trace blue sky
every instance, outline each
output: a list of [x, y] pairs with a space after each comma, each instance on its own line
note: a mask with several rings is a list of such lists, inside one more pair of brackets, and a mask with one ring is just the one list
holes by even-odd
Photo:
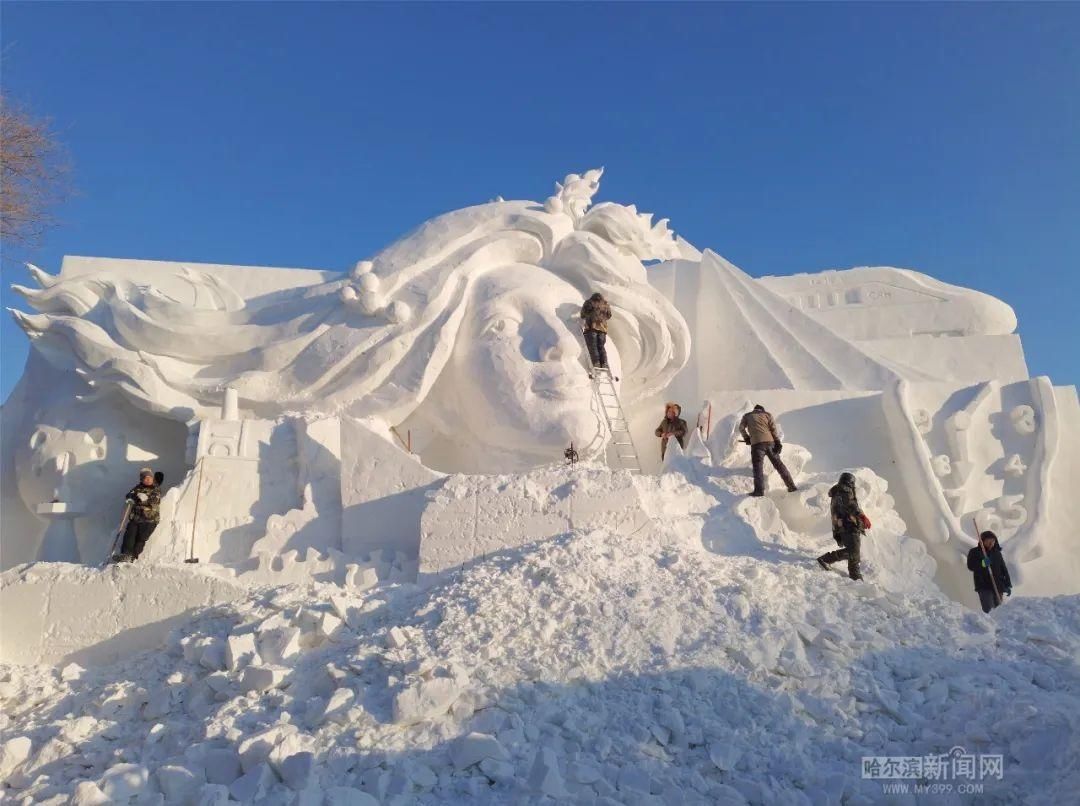
[[[27, 280], [14, 258], [25, 257], [53, 272], [67, 254], [344, 269], [435, 214], [495, 197], [543, 199], [565, 173], [605, 165], [601, 196], [671, 218], [673, 228], [700, 247], [711, 247], [756, 276], [872, 264], [906, 266], [1001, 297], [1016, 308], [1030, 369], [1062, 383], [1080, 383], [1076, 308], [1080, 288], [1080, 4], [534, 4], [5, 3], [2, 11], [3, 91], [51, 119], [72, 156], [79, 195], [58, 211], [61, 223], [32, 255], [5, 249], [3, 303], [18, 304], [6, 285]], [[2, 397], [21, 374], [27, 342], [7, 316], [2, 323]]]

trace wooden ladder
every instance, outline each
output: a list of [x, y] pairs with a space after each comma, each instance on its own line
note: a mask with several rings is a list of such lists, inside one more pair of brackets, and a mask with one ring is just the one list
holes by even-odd
[[593, 367], [591, 371], [595, 393], [605, 417], [611, 439], [606, 448], [608, 465], [617, 469], [626, 469], [633, 473], [640, 473], [641, 469], [638, 454], [631, 435], [628, 421], [616, 390], [610, 369], [606, 368]]

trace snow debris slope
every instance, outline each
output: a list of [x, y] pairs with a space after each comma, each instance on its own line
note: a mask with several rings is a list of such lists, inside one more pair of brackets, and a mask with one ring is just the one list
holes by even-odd
[[[256, 590], [244, 599], [204, 610], [160, 649], [107, 668], [5, 666], [0, 673], [0, 777], [12, 802], [370, 804], [374, 803], [799, 804], [881, 802], [881, 784], [860, 778], [861, 756], [946, 754], [954, 747], [1004, 755], [1004, 779], [987, 782], [983, 803], [1063, 803], [1080, 789], [1080, 597], [1011, 601], [991, 619], [952, 603], [931, 586], [894, 590], [871, 579], [857, 583], [813, 565], [812, 554], [831, 547], [786, 525], [781, 497], [732, 502], [740, 480], [719, 475], [696, 485], [672, 474], [638, 482], [654, 521], [631, 535], [583, 530], [474, 563], [426, 590], [404, 585], [351, 592], [329, 584]], [[877, 577], [886, 579], [884, 554], [906, 555], [903, 542], [882, 540]], [[717, 554], [707, 546], [724, 541], [729, 554]]]

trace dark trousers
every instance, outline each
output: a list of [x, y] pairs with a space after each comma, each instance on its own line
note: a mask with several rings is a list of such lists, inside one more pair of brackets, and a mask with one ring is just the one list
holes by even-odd
[[789, 491], [794, 491], [796, 486], [788, 470], [777, 454], [774, 443], [770, 442], [755, 443], [751, 448], [751, 453], [754, 481], [754, 495], [763, 495], [765, 489], [763, 464], [765, 457], [768, 457], [771, 463], [778, 473]]
[[122, 543], [122, 553], [137, 559], [142, 552], [147, 541], [157, 526], [157, 522], [129, 521], [126, 527]]
[[979, 597], [981, 606], [984, 613], [988, 613], [993, 609], [999, 606], [1000, 602], [995, 595], [993, 590], [981, 589], [977, 591]]
[[847, 532], [842, 535], [843, 548], [821, 555], [820, 560], [828, 564], [847, 559], [849, 577], [854, 580], [861, 579], [860, 564], [861, 535], [857, 532]]
[[608, 363], [606, 351], [606, 333], [599, 331], [590, 329], [584, 331], [584, 338], [591, 362], [594, 367], [607, 367]]

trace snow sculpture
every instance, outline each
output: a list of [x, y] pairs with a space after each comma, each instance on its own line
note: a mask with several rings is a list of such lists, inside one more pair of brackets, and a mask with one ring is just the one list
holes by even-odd
[[1066, 481], [1080, 464], [1080, 409], [1074, 387], [1053, 387], [1047, 379], [1029, 379], [1012, 309], [1000, 300], [907, 270], [882, 267], [753, 279], [716, 253], [683, 248], [679, 257], [651, 269], [651, 281], [681, 308], [694, 339], [694, 357], [668, 388], [667, 398], [679, 400], [708, 399], [718, 424], [710, 443], [715, 462], [728, 468], [746, 453], [729, 428], [753, 403], [762, 403], [781, 419], [784, 429], [813, 452], [818, 467], [844, 468], [868, 466], [891, 482], [902, 516], [926, 542], [938, 563], [937, 581], [953, 596], [971, 600], [971, 582], [962, 557], [974, 541], [974, 527], [998, 529], [1025, 593], [1076, 593], [1080, 563], [1069, 548], [1065, 525], [1080, 515]]
[[[529, 201], [493, 202], [439, 216], [341, 277], [309, 272], [182, 266], [72, 259], [57, 278], [33, 268], [40, 289], [16, 288], [38, 313], [11, 312], [35, 345], [28, 373], [39, 377], [35, 390], [23, 389], [13, 417], [25, 439], [39, 426], [34, 414], [44, 402], [94, 421], [106, 407], [133, 406], [150, 416], [149, 442], [171, 423], [186, 431], [187, 463], [244, 459], [256, 473], [249, 480], [243, 465], [214, 470], [218, 494], [238, 484], [261, 498], [223, 511], [198, 512], [174, 496], [187, 517], [234, 523], [248, 530], [227, 554], [244, 553], [272, 514], [276, 542], [285, 542], [317, 514], [299, 515], [310, 497], [302, 484], [283, 506], [266, 507], [267, 492], [289, 483], [285, 474], [268, 489], [261, 454], [302, 450], [308, 434], [291, 435], [283, 417], [368, 419], [415, 434], [412, 448], [436, 469], [494, 472], [521, 469], [551, 461], [572, 440], [585, 457], [602, 452], [607, 432], [586, 374], [577, 312], [588, 293], [601, 291], [615, 308], [609, 351], [627, 406], [661, 392], [688, 359], [690, 343], [685, 322], [672, 304], [649, 285], [643, 261], [667, 258], [679, 252], [667, 225], [629, 207], [608, 203], [590, 207], [602, 171], [567, 176], [546, 208]], [[35, 488], [21, 497], [26, 513], [54, 497]], [[31, 466], [21, 459], [6, 470], [25, 491]], [[205, 490], [187, 479], [184, 498], [199, 499]], [[105, 530], [106, 516], [93, 512], [98, 533]], [[175, 527], [190, 532], [195, 543], [205, 529]], [[179, 455], [173, 430], [171, 454]]]
[[[960, 560], [977, 527], [1000, 529], [1023, 593], [1075, 591], [1080, 565], [1063, 528], [1080, 516], [1068, 482], [1080, 471], [1080, 408], [1075, 389], [1028, 377], [1012, 309], [1002, 301], [904, 269], [877, 267], [755, 279], [716, 253], [697, 249], [633, 206], [594, 201], [603, 171], [569, 174], [543, 203], [497, 200], [437, 217], [344, 273], [67, 257], [59, 277], [30, 267], [39, 289], [16, 287], [36, 313], [12, 312], [34, 345], [23, 380], [5, 406], [3, 444], [4, 566], [36, 558], [97, 560], [119, 515], [117, 504], [139, 465], [152, 464], [177, 482], [163, 500], [163, 523], [148, 556], [176, 560], [192, 553], [249, 575], [318, 567], [326, 574], [392, 557], [399, 571], [414, 562], [425, 509], [449, 473], [510, 473], [558, 462], [571, 441], [585, 460], [600, 457], [609, 434], [586, 373], [578, 310], [585, 296], [599, 290], [614, 306], [609, 353], [635, 444], [649, 445], [662, 400], [705, 401], [707, 445], [694, 436], [688, 457], [673, 449], [671, 463], [690, 468], [710, 456], [715, 467], [736, 472], [747, 454], [734, 429], [741, 414], [760, 401], [781, 419], [784, 430], [813, 453], [816, 473], [865, 466], [887, 481], [898, 511], [935, 556], [939, 581], [956, 597], [969, 596], [970, 579]], [[660, 470], [658, 450], [641, 453], [645, 470]]]

